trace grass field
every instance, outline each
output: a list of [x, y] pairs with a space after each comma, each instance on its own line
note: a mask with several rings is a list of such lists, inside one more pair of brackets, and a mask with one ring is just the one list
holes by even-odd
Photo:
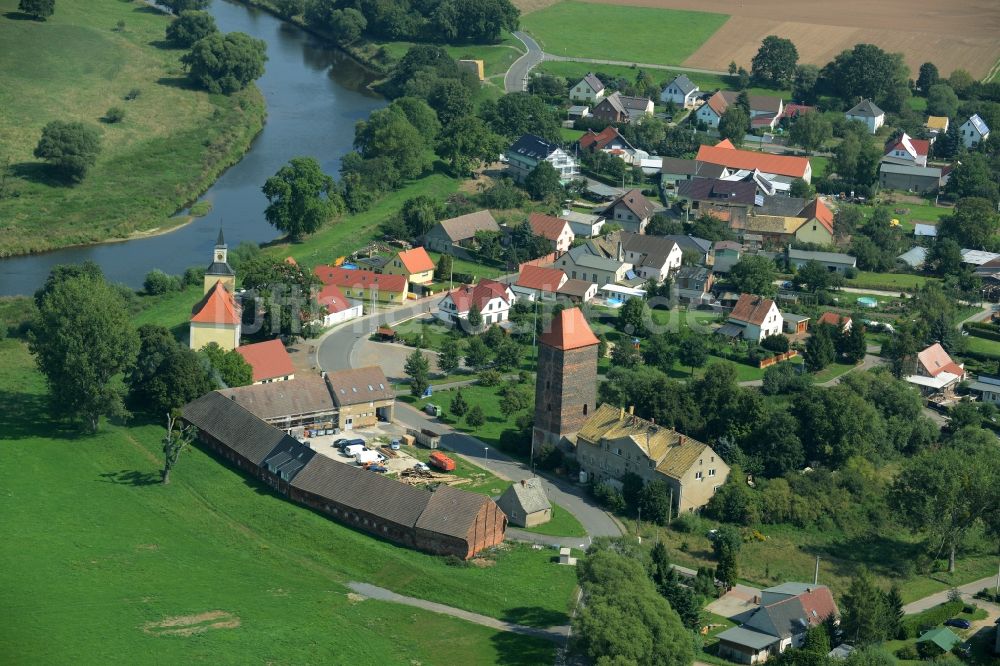
[[[0, 0], [0, 121], [0, 163], [9, 158], [13, 189], [20, 195], [0, 201], [0, 256], [116, 238], [180, 223], [168, 218], [207, 188], [224, 168], [239, 159], [262, 126], [265, 111], [264, 101], [255, 87], [229, 97], [186, 89], [179, 57], [184, 52], [161, 47], [169, 19], [140, 1], [60, 2], [53, 17], [45, 22], [23, 20], [16, 11], [17, 0]], [[103, 152], [83, 182], [72, 187], [53, 177], [47, 165], [31, 155], [44, 125], [53, 120], [81, 121], [101, 127]], [[122, 107], [127, 114], [121, 123], [104, 124], [99, 121], [111, 106]], [[141, 91], [138, 98], [127, 102], [122, 99], [133, 87]], [[112, 29], [120, 19], [126, 24], [123, 32]]]
[[[455, 59], [479, 59], [484, 61], [484, 71], [487, 79], [497, 77], [502, 80], [503, 76], [512, 63], [524, 53], [524, 45], [505, 30], [500, 43], [493, 45], [470, 44], [466, 45], [444, 45], [445, 50]], [[402, 58], [414, 42], [386, 42], [378, 46], [385, 49], [387, 53], [397, 60]]]
[[[6, 537], [0, 547], [0, 591], [8, 611], [0, 649], [10, 663], [63, 663], [79, 660], [81, 653], [96, 661], [249, 663], [263, 661], [281, 663], [552, 663], [552, 645], [412, 608], [350, 597], [344, 583], [357, 580], [520, 623], [542, 626], [565, 621], [575, 582], [574, 570], [549, 563], [549, 554], [519, 547], [496, 552], [492, 567], [450, 567], [444, 559], [417, 553], [361, 534], [287, 501], [196, 448], [184, 452], [168, 487], [157, 483], [163, 427], [138, 420], [128, 426], [105, 424], [99, 435], [83, 437], [47, 416], [44, 385], [21, 341], [0, 341], [0, 382], [8, 409], [0, 411], [0, 466], [6, 470], [0, 485]], [[188, 625], [192, 634], [171, 633]]]
[[573, 537], [586, 537], [587, 533], [574, 516], [564, 508], [552, 502], [552, 516], [549, 522], [530, 528], [525, 528], [525, 531], [543, 535]]
[[1000, 342], [970, 335], [965, 337], [966, 347], [968, 351], [980, 354], [991, 356], [1000, 359]]
[[899, 289], [903, 291], [913, 291], [920, 288], [929, 280], [934, 279], [919, 275], [904, 273], [878, 273], [859, 271], [856, 277], [846, 281], [844, 286], [856, 288], [885, 289], [883, 290]]
[[[585, 3], [572, 0], [563, 1], [522, 17], [521, 21], [522, 29], [532, 35], [546, 52], [557, 55], [669, 65], [679, 65], [724, 24], [728, 17], [722, 14]], [[593, 26], [614, 26], [614, 36], [593, 30]]]

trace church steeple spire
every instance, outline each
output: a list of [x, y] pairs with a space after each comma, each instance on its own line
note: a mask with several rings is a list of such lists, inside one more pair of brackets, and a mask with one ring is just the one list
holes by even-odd
[[223, 231], [223, 227], [220, 221], [220, 226], [216, 244], [216, 248], [227, 248], [225, 241]]
[[228, 249], [224, 237], [221, 222], [219, 232], [213, 253], [213, 260], [206, 270], [204, 285], [204, 290], [206, 294], [214, 288], [216, 281], [222, 281], [223, 285], [232, 293], [235, 288], [235, 274], [228, 262]]

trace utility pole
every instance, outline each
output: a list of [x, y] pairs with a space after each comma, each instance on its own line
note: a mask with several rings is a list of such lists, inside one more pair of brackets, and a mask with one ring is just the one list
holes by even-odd
[[818, 585], [819, 570], [820, 558], [818, 555], [815, 562], [814, 577], [813, 585]]

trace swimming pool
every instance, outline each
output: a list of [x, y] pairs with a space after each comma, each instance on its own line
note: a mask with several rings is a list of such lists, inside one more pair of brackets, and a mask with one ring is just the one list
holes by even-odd
[[870, 308], [874, 308], [878, 306], [878, 301], [876, 298], [868, 296], [862, 296], [857, 299], [857, 303], [862, 306]]

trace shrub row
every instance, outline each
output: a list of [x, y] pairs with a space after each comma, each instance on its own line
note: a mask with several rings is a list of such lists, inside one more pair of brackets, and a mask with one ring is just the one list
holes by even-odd
[[960, 613], [966, 604], [958, 598], [957, 600], [949, 601], [916, 614], [904, 617], [901, 627], [901, 639], [915, 638], [923, 631], [938, 625]]
[[994, 341], [1000, 341], [1000, 332], [995, 325], [982, 322], [968, 322], [963, 325], [963, 329], [973, 336]]

